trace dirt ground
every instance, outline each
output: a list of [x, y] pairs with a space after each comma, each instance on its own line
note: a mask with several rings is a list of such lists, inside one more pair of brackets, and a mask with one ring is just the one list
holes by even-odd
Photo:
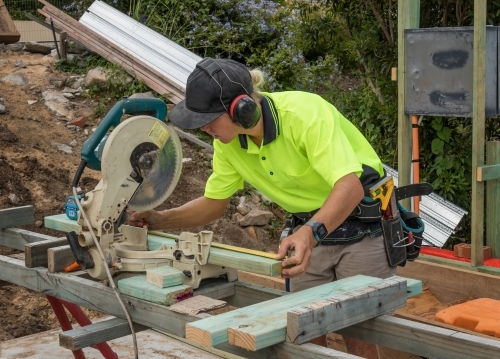
[[[0, 51], [0, 78], [10, 74], [24, 74], [28, 83], [23, 85], [14, 85], [0, 81], [0, 97], [8, 110], [8, 114], [0, 114], [0, 209], [29, 205], [34, 205], [36, 224], [23, 226], [23, 229], [59, 237], [64, 234], [43, 227], [44, 216], [64, 213], [65, 197], [71, 194], [71, 183], [80, 160], [80, 150], [83, 143], [91, 134], [99, 119], [95, 119], [92, 114], [97, 104], [96, 100], [80, 96], [71, 99], [69, 106], [73, 117], [86, 116], [89, 124], [82, 129], [68, 126], [68, 119], [55, 113], [47, 107], [42, 95], [45, 90], [57, 90], [50, 80], [68, 78], [70, 74], [56, 72], [53, 58], [24, 52]], [[44, 295], [4, 282], [0, 282], [0, 341], [7, 340], [59, 327], [54, 314]], [[243, 228], [231, 219], [236, 210], [237, 197], [222, 218], [204, 228], [212, 231], [219, 242], [265, 251], [273, 252], [277, 251], [277, 229], [269, 225], [264, 227]], [[175, 191], [159, 209], [178, 206], [203, 194], [205, 182], [209, 175], [210, 157], [197, 146], [183, 140], [182, 145], [184, 162], [181, 178]], [[84, 192], [95, 188], [101, 173], [86, 169], [80, 181], [80, 186]], [[71, 145], [72, 153], [68, 154], [56, 148], [57, 144]], [[0, 255], [13, 255], [18, 251], [0, 246]], [[86, 311], [92, 319], [101, 313]], [[24, 63], [25, 67], [14, 66], [19, 59]], [[196, 233], [203, 228], [188, 229]]]

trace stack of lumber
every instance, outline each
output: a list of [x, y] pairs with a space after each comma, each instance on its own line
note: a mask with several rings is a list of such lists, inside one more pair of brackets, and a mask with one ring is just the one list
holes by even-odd
[[215, 346], [226, 342], [253, 351], [286, 341], [296, 344], [300, 344], [326, 333], [346, 327], [405, 306], [407, 297], [421, 293], [421, 282], [399, 277], [393, 277], [386, 280], [359, 275], [354, 277], [348, 278], [284, 296], [191, 323], [186, 325], [186, 338], [207, 346]]
[[[47, 18], [52, 20], [55, 26], [65, 32], [71, 37], [111, 62], [121, 66], [132, 76], [142, 81], [149, 87], [158, 93], [167, 97], [175, 104], [181, 101], [185, 95], [185, 79], [181, 76], [177, 78], [171, 74], [176, 67], [180, 72], [189, 74], [194, 68], [194, 64], [200, 60], [196, 55], [190, 60], [183, 59], [188, 68], [179, 70], [179, 61], [174, 64], [158, 50], [165, 50], [166, 43], [170, 44], [169, 39], [154, 42], [141, 40], [123, 32], [127, 28], [134, 28], [134, 32], [141, 33], [143, 25], [122, 14], [119, 20], [113, 20], [113, 24], [104, 20], [107, 27], [101, 26], [98, 32], [79, 22], [44, 0], [38, 0], [45, 6], [37, 10]], [[151, 58], [163, 58], [164, 62], [152, 63]], [[124, 27], [125, 21], [133, 22], [132, 26]], [[149, 34], [149, 38], [154, 40], [161, 35], [153, 36]], [[117, 38], [122, 38], [124, 42], [117, 44]], [[99, 6], [103, 6], [101, 2], [97, 2]], [[171, 46], [167, 51], [173, 51]], [[110, 38], [111, 35], [116, 37]]]
[[9, 13], [3, 1], [4, 0], [0, 0], [0, 44], [9, 44], [13, 43], [18, 42], [20, 38], [20, 34], [11, 18]]

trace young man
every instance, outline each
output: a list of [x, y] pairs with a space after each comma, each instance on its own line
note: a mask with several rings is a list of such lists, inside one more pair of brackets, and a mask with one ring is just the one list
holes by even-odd
[[164, 211], [135, 212], [129, 221], [139, 226], [144, 218], [150, 229], [188, 228], [206, 224], [220, 217], [224, 212], [233, 194], [247, 182], [287, 211], [294, 214], [295, 232], [282, 241], [276, 259], [283, 259], [290, 250], [294, 254], [283, 261], [282, 277], [291, 278], [291, 291], [297, 291], [358, 274], [362, 274], [384, 278], [394, 275], [396, 270], [388, 265], [378, 218], [368, 221], [359, 219], [364, 190], [385, 175], [380, 159], [366, 139], [335, 107], [317, 95], [303, 92], [259, 93], [257, 88], [263, 81], [262, 72], [249, 70], [243, 65], [233, 60], [204, 58], [189, 76], [186, 88], [186, 99], [175, 106], [169, 117], [170, 121], [180, 128], [189, 129], [199, 128], [214, 137], [213, 172], [206, 185], [205, 195], [180, 207]]

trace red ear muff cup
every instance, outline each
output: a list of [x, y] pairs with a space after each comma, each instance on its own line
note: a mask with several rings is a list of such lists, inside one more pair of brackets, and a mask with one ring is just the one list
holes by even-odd
[[248, 129], [255, 127], [261, 117], [261, 113], [259, 108], [255, 102], [250, 96], [244, 94], [235, 98], [232, 102], [229, 110], [231, 118], [233, 119], [233, 121], [243, 128]]

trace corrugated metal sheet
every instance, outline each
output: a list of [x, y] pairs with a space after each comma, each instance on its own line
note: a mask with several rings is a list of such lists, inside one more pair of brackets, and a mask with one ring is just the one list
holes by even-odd
[[[450, 236], [452, 235], [464, 215], [468, 213], [468, 212], [434, 193], [430, 194], [432, 195], [422, 196], [420, 203], [420, 215], [425, 225], [424, 240], [429, 244], [438, 247], [442, 247]], [[396, 187], [398, 183], [398, 172], [394, 169], [388, 166], [384, 165], [388, 176], [393, 176]]]
[[95, 1], [89, 8], [79, 21], [86, 26], [97, 33], [115, 44], [135, 58], [139, 59], [163, 75], [184, 92], [187, 78], [201, 58], [195, 54], [133, 19], [101, 1]]
[[[185, 94], [187, 78], [201, 58], [193, 53], [110, 6], [100, 1], [95, 1], [79, 21], [81, 23], [114, 44], [132, 57], [142, 61], [173, 83], [182, 88]], [[435, 194], [428, 196], [423, 196], [420, 205], [421, 217], [427, 227], [423, 238], [431, 245], [442, 247], [446, 241], [453, 232], [462, 218], [467, 212], [448, 201]], [[388, 175], [393, 176], [397, 186], [397, 171], [385, 165]]]

